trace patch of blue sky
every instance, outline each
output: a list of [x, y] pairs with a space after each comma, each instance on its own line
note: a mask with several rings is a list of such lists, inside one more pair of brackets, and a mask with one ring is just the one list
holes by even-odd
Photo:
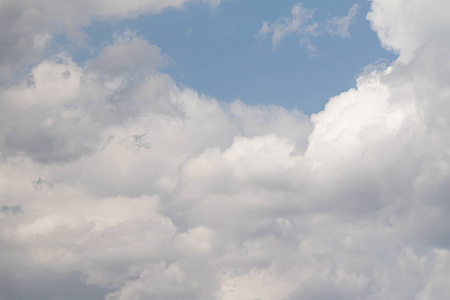
[[193, 88], [200, 92], [224, 101], [232, 101], [237, 98], [248, 104], [269, 103], [281, 105], [289, 109], [295, 107], [308, 114], [321, 111], [329, 98], [355, 86], [355, 80], [365, 66], [383, 59], [389, 62], [395, 59], [396, 55], [383, 49], [376, 35], [371, 29], [366, 17], [370, 3], [364, 0], [303, 0], [303, 7], [309, 9], [314, 9], [313, 21], [323, 24], [335, 17], [345, 17], [353, 5], [358, 3], [358, 10], [349, 27], [349, 38], [324, 33], [308, 38], [315, 51], [310, 51], [306, 45], [299, 42], [299, 36], [292, 34], [284, 37], [275, 49], [272, 45], [270, 37], [264, 38], [258, 35], [264, 21], [274, 22], [281, 17], [291, 17], [290, 8], [299, 1], [263, 0], [224, 0], [215, 10], [206, 5], [187, 4], [183, 10], [169, 9], [158, 15], [145, 15], [136, 19], [117, 22], [96, 22], [85, 28], [89, 48], [80, 48], [74, 52], [76, 60], [81, 63], [95, 56], [106, 44], [111, 43], [114, 32], [119, 32], [129, 29], [158, 47], [172, 58], [170, 65], [166, 70], [180, 86]]

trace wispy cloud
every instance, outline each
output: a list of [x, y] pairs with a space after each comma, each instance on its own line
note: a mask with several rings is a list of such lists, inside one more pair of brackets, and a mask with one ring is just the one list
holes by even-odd
[[358, 4], [354, 4], [349, 10], [348, 15], [343, 17], [335, 17], [330, 20], [328, 20], [328, 31], [329, 33], [334, 35], [338, 35], [342, 37], [349, 37], [349, 28], [351, 24], [352, 19], [356, 16], [358, 9]]
[[259, 36], [264, 36], [271, 35], [271, 40], [274, 47], [278, 45], [283, 37], [292, 34], [305, 37], [312, 35], [317, 35], [317, 30], [318, 24], [312, 20], [314, 14], [314, 10], [310, 9], [305, 9], [302, 3], [296, 3], [291, 9], [291, 17], [281, 17], [276, 21], [272, 23], [267, 22], [263, 22], [263, 25], [259, 32]]
[[356, 4], [351, 7], [347, 16], [341, 17], [333, 17], [332, 19], [325, 22], [318, 22], [313, 19], [315, 10], [311, 9], [306, 9], [302, 3], [296, 3], [291, 9], [291, 17], [281, 17], [276, 21], [271, 23], [271, 22], [264, 21], [258, 35], [264, 37], [270, 36], [273, 48], [276, 49], [283, 38], [290, 35], [294, 35], [298, 37], [300, 42], [306, 45], [309, 50], [313, 50], [315, 49], [310, 39], [315, 36], [326, 33], [333, 35], [338, 35], [342, 37], [348, 37], [351, 21], [355, 16], [359, 6]]

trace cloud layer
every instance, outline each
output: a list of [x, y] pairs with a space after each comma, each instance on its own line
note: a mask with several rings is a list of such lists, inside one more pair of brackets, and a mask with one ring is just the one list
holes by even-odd
[[[395, 1], [373, 0], [369, 17], [383, 44], [401, 53], [399, 59], [390, 66], [371, 66], [358, 78], [356, 87], [332, 98], [321, 113], [310, 116], [274, 105], [249, 106], [239, 101], [225, 103], [180, 86], [160, 70], [168, 60], [158, 47], [129, 32], [117, 36], [115, 43], [104, 48], [96, 58], [80, 67], [68, 55], [58, 54], [36, 62], [38, 50], [1, 61], [2, 71], [32, 62], [32, 69], [13, 83], [3, 84], [0, 91], [0, 258], [0, 299], [97, 299], [120, 300], [143, 299], [260, 299], [264, 300], [323, 299], [445, 299], [450, 291], [446, 280], [450, 274], [449, 199], [450, 160], [448, 72], [446, 37], [450, 28], [450, 21], [434, 14], [448, 5], [442, 1]], [[16, 24], [28, 24], [22, 33], [2, 32], [2, 51], [13, 55], [20, 39], [27, 45], [34, 37], [58, 34], [51, 25], [59, 5], [17, 3], [3, 2], [13, 12]], [[144, 6], [144, 11], [155, 14], [167, 6], [181, 6], [184, 1], [135, 1], [124, 7], [98, 3], [74, 19], [83, 20], [96, 16], [131, 17]], [[43, 26], [32, 26], [26, 12]], [[75, 28], [88, 21], [74, 21]]]

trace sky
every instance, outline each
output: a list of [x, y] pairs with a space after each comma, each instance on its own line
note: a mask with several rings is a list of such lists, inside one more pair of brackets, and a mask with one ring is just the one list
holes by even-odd
[[450, 175], [450, 84], [448, 0], [293, 1], [251, 0], [57, 0], [5, 0], [0, 2], [0, 239], [0, 300], [102, 300], [295, 300], [302, 299], [323, 300], [446, 299], [450, 291], [449, 185]]
[[314, 11], [311, 23], [318, 23], [322, 27], [335, 18], [342, 18], [348, 15], [350, 9], [355, 5], [355, 11], [344, 34], [329, 34], [326, 28], [317, 28], [316, 33], [308, 36], [310, 45], [314, 50], [299, 41], [302, 37], [294, 33], [289, 34], [274, 47], [269, 38], [258, 35], [263, 22], [274, 22], [283, 17], [291, 17], [290, 9], [298, 2], [269, 0], [263, 1], [244, 1], [230, 0], [214, 8], [204, 5], [187, 4], [183, 10], [168, 9], [157, 15], [143, 15], [131, 20], [108, 22], [96, 22], [84, 29], [93, 45], [93, 49], [82, 47], [75, 51], [76, 61], [82, 64], [97, 54], [103, 44], [110, 42], [115, 32], [130, 30], [159, 47], [170, 56], [171, 61], [165, 70], [180, 86], [194, 88], [200, 93], [211, 95], [222, 101], [230, 102], [237, 99], [249, 104], [274, 103], [290, 109], [297, 107], [307, 114], [316, 113], [321, 111], [329, 98], [354, 86], [358, 75], [366, 65], [379, 61], [390, 62], [396, 58], [395, 54], [381, 47], [375, 32], [371, 30], [369, 21], [365, 18], [370, 6], [369, 1], [338, 1], [328, 0], [303, 2], [304, 8]]

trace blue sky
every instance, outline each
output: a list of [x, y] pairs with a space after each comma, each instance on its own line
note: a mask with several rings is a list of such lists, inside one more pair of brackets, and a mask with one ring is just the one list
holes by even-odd
[[274, 50], [269, 39], [257, 35], [264, 21], [274, 22], [281, 17], [290, 15], [290, 9], [297, 1], [246, 1], [228, 0], [214, 9], [207, 5], [188, 4], [182, 10], [169, 8], [157, 15], [144, 15], [132, 20], [103, 22], [95, 21], [85, 31], [89, 37], [88, 42], [94, 49], [79, 49], [75, 57], [80, 62], [94, 56], [106, 44], [111, 42], [114, 33], [129, 30], [136, 31], [139, 36], [158, 46], [171, 57], [171, 62], [166, 70], [180, 86], [191, 87], [200, 92], [227, 102], [237, 99], [249, 104], [270, 103], [281, 105], [287, 108], [297, 108], [308, 114], [315, 113], [322, 110], [329, 98], [355, 86], [355, 80], [365, 66], [383, 60], [390, 63], [397, 55], [382, 49], [377, 36], [366, 19], [366, 15], [369, 10], [369, 1], [340, 0], [303, 1], [305, 9], [314, 9], [313, 21], [322, 23], [335, 17], [343, 17], [354, 4], [358, 5], [357, 15], [351, 20], [348, 38], [323, 33], [311, 38], [311, 44], [317, 49], [313, 52], [309, 51], [305, 45], [300, 43], [296, 35], [286, 36]]

